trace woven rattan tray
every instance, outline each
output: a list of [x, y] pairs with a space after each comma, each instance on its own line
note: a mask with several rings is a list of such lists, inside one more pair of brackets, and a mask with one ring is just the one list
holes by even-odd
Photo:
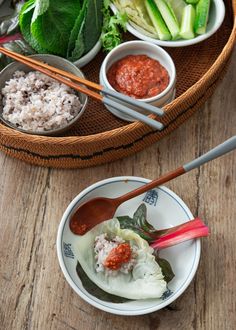
[[[63, 168], [79, 168], [92, 166], [116, 160], [134, 153], [157, 141], [179, 126], [195, 112], [211, 96], [218, 82], [222, 77], [233, 49], [236, 36], [236, 0], [231, 1], [225, 1], [226, 9], [226, 17], [220, 29], [209, 39], [196, 45], [187, 47], [166, 49], [172, 57], [175, 63], [177, 71], [177, 98], [165, 107], [165, 115], [163, 121], [165, 128], [162, 132], [157, 132], [139, 122], [129, 123], [118, 119], [106, 110], [102, 105], [91, 100], [86, 111], [78, 125], [64, 136], [58, 137], [46, 137], [24, 134], [0, 124], [0, 150], [11, 156], [35, 165]], [[98, 82], [98, 72], [104, 56], [102, 52], [92, 62], [82, 69], [88, 79]], [[128, 34], [126, 38], [132, 38]], [[186, 70], [187, 66], [192, 70]]]

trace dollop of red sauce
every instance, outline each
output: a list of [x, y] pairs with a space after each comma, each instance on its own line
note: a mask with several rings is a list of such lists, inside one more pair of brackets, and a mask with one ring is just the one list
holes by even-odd
[[117, 270], [121, 268], [122, 264], [122, 263], [126, 263], [131, 259], [131, 255], [132, 253], [130, 245], [127, 243], [122, 243], [117, 246], [117, 247], [112, 249], [108, 255], [104, 262], [104, 266], [112, 270]]
[[114, 63], [109, 69], [107, 73], [107, 77], [109, 82], [114, 89], [122, 93], [132, 97], [141, 99], [155, 96], [161, 93], [168, 86], [169, 82], [169, 75], [166, 69], [156, 60], [149, 57], [145, 55], [129, 55]]

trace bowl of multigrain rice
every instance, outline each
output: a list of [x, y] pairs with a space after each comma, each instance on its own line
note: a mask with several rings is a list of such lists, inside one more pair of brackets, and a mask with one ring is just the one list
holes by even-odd
[[[25, 133], [37, 135], [60, 135], [74, 126], [77, 122], [85, 110], [87, 103], [87, 96], [37, 71], [35, 71], [23, 64], [18, 62], [12, 62], [0, 72], [0, 118], [7, 126]], [[44, 54], [46, 55], [31, 55], [37, 60], [42, 61], [50, 65], [69, 72], [80, 77], [84, 78], [83, 72], [72, 63], [63, 58], [53, 55]]]

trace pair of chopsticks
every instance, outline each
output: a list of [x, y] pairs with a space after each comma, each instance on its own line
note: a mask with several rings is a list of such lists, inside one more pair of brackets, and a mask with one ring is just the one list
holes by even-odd
[[[120, 102], [135, 106], [136, 108], [143, 109], [147, 111], [156, 115], [161, 116], [164, 114], [163, 110], [152, 105], [139, 101], [115, 91], [104, 87], [103, 86], [80, 77], [74, 75], [68, 72], [54, 67], [29, 57], [13, 52], [2, 47], [0, 47], [0, 52], [13, 59], [26, 65], [31, 68], [44, 74], [66, 85], [99, 101], [106, 105], [111, 106], [111, 107], [128, 115], [135, 119], [140, 121], [150, 126], [155, 129], [160, 130], [164, 127], [162, 123], [151, 118], [120, 103]], [[83, 86], [95, 89], [98, 93]], [[84, 86], [78, 85], [83, 84]], [[65, 79], [67, 78], [71, 80]], [[106, 97], [108, 96], [112, 98]]]

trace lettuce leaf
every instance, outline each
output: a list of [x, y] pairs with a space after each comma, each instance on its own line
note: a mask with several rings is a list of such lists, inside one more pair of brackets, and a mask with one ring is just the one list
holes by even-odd
[[36, 52], [41, 53], [48, 53], [48, 50], [40, 45], [37, 40], [33, 37], [30, 30], [31, 22], [35, 6], [35, 0], [30, 0], [24, 4], [20, 12], [19, 19], [19, 23], [21, 32], [24, 38]]
[[70, 36], [71, 31], [73, 28], [76, 19], [79, 14], [80, 10], [80, 2], [77, 0], [69, 0], [71, 1], [63, 0], [52, 1], [46, 0], [36, 0], [36, 6], [40, 2], [42, 3], [35, 7], [34, 12], [32, 18], [31, 28], [30, 28], [33, 38], [37, 40], [38, 44], [43, 48], [47, 49], [51, 53], [66, 57], [68, 43]]
[[34, 13], [32, 17], [32, 23], [36, 20], [38, 16], [43, 15], [47, 10], [49, 6], [49, 0], [36, 0], [35, 3], [35, 8]]
[[70, 36], [67, 51], [67, 58], [72, 61], [76, 60], [81, 57], [81, 56], [84, 52], [85, 49], [84, 42], [82, 34], [84, 25], [84, 18], [87, 4], [85, 0], [79, 14], [76, 20], [73, 28], [70, 34]]
[[109, 0], [104, 0], [103, 15], [103, 23], [101, 39], [103, 48], [104, 50], [109, 51], [120, 44], [122, 41], [122, 35], [120, 29], [120, 28], [124, 31], [126, 31], [126, 24], [128, 20], [126, 13], [120, 12], [116, 14], [112, 15], [109, 7], [111, 1]]
[[67, 57], [71, 60], [74, 61], [81, 57], [82, 54], [90, 51], [94, 46], [99, 39], [101, 33], [102, 27], [103, 13], [102, 15], [103, 1], [101, 0], [97, 1], [93, 0], [84, 0], [82, 8], [73, 28], [70, 35], [67, 53]]
[[[156, 261], [153, 254], [153, 249], [149, 246], [148, 242], [143, 239], [137, 234], [131, 230], [127, 229], [121, 229], [119, 222], [115, 217], [114, 219], [101, 223], [82, 236], [78, 236], [78, 240], [74, 243], [73, 250], [78, 261], [90, 280], [103, 290], [111, 294], [129, 299], [139, 299], [160, 298], [167, 289], [166, 281], [165, 281], [160, 267]], [[108, 276], [103, 272], [96, 272], [95, 267], [95, 263], [93, 247], [94, 245], [95, 237], [103, 233], [107, 233], [109, 237], [113, 237], [118, 236], [131, 245], [136, 247], [136, 251], [137, 255], [136, 259], [136, 263], [131, 273], [126, 274], [120, 273], [116, 276]]]
[[20, 25], [21, 31], [24, 37], [37, 52], [41, 53], [45, 52], [67, 57], [71, 60], [77, 60], [81, 55], [90, 51], [99, 39], [101, 34], [103, 18], [102, 7], [103, 9], [103, 0], [84, 0], [83, 2], [78, 0], [60, 0], [56, 1], [50, 0], [29, 0], [22, 9], [20, 15]]
[[87, 8], [85, 17], [85, 21], [83, 33], [84, 38], [85, 52], [86, 53], [93, 48], [93, 47], [99, 39], [100, 35], [101, 35], [103, 19], [102, 11], [103, 7], [103, 0], [87, 0]]

